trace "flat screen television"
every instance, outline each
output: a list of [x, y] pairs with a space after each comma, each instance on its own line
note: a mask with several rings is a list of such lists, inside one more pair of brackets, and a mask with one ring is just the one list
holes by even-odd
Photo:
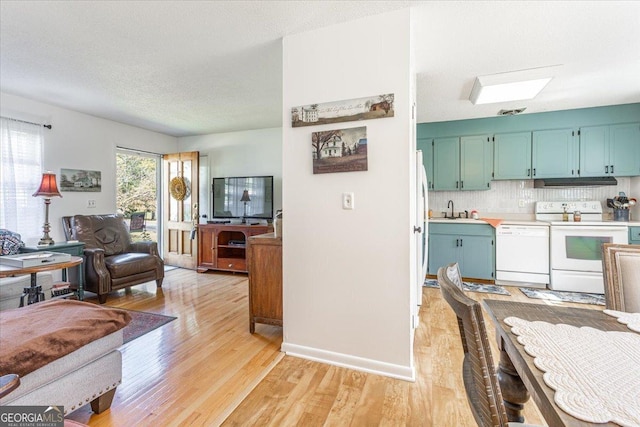
[[213, 219], [231, 219], [240, 218], [264, 220], [272, 220], [273, 216], [273, 176], [252, 176], [248, 177], [229, 177], [213, 178], [212, 192], [213, 208]]

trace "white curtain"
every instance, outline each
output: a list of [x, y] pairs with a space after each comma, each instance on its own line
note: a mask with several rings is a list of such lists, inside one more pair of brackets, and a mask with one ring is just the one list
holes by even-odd
[[44, 221], [44, 200], [40, 197], [31, 196], [39, 187], [42, 176], [43, 138], [43, 126], [1, 117], [0, 122], [0, 197], [2, 202], [0, 206], [0, 227], [20, 234], [23, 241], [34, 244], [42, 235], [42, 229]]

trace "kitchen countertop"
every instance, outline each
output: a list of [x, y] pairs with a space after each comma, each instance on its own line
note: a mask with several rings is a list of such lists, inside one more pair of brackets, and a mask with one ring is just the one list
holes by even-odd
[[[510, 218], [503, 218], [497, 215], [486, 216], [487, 219], [501, 219], [503, 220], [502, 224], [507, 225], [527, 225], [548, 226], [550, 222], [544, 221], [537, 221], [534, 219]], [[433, 217], [428, 221], [431, 223], [476, 224], [480, 225], [489, 224], [481, 219], [461, 218], [451, 219], [440, 217]], [[625, 224], [629, 226], [640, 226], [640, 221], [634, 221], [624, 222], [608, 220], [603, 221], [603, 222], [615, 224]]]

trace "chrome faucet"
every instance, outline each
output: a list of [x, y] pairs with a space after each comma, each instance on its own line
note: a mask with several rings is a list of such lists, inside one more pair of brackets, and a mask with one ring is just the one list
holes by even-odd
[[454, 202], [451, 200], [449, 200], [448, 203], [447, 208], [451, 207], [451, 218], [454, 218]]

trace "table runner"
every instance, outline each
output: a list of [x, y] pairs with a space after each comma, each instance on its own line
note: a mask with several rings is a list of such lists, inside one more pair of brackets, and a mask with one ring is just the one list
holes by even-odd
[[626, 324], [629, 329], [636, 332], [640, 332], [640, 313], [630, 313], [611, 310], [606, 309], [602, 311], [606, 314], [617, 318], [618, 322]]
[[624, 426], [640, 426], [640, 335], [631, 332], [603, 331], [588, 327], [578, 327], [562, 324], [557, 325], [539, 321], [530, 322], [516, 317], [507, 317], [504, 322], [512, 327], [512, 332], [518, 336], [518, 341], [523, 344], [527, 353], [534, 357], [535, 366], [544, 372], [543, 378], [546, 384], [555, 390], [554, 400], [561, 409], [580, 420], [596, 423], [614, 422]]

